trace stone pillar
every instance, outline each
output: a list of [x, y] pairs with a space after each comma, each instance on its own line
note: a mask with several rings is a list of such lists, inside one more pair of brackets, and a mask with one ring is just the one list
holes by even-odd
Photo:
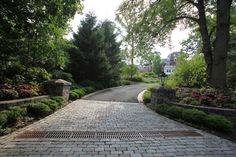
[[63, 96], [64, 100], [67, 101], [69, 100], [69, 93], [71, 85], [71, 83], [61, 79], [54, 79], [52, 80], [46, 81], [43, 83], [43, 87], [44, 89], [49, 95], [54, 96]]
[[175, 98], [175, 90], [161, 86], [162, 87], [156, 88], [152, 88], [151, 91], [151, 104], [159, 104], [166, 103], [172, 99]]

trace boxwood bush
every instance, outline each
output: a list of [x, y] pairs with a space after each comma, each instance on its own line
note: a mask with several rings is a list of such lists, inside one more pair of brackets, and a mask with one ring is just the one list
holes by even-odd
[[61, 96], [53, 96], [55, 97], [51, 97], [49, 98], [57, 102], [59, 106], [62, 106], [64, 103], [64, 98]]
[[181, 119], [182, 117], [183, 112], [183, 108], [174, 106], [170, 106], [169, 108], [168, 106], [167, 113], [168, 115], [174, 118], [176, 118]]
[[207, 114], [205, 112], [195, 109], [184, 109], [182, 114], [182, 118], [186, 121], [194, 124], [201, 124], [203, 123], [205, 118]]
[[28, 116], [36, 118], [44, 117], [50, 114], [51, 110], [50, 107], [43, 103], [39, 102], [35, 103], [34, 103], [27, 106], [27, 112]]
[[210, 128], [215, 129], [213, 130], [223, 131], [227, 132], [232, 130], [233, 126], [232, 122], [229, 121], [224, 117], [220, 115], [209, 114], [211, 115], [207, 115], [205, 119], [205, 125], [209, 127]]
[[59, 102], [58, 104], [55, 100], [49, 99], [44, 99], [40, 101], [42, 103], [47, 105], [51, 110], [52, 111], [56, 111], [54, 110], [58, 109], [59, 105], [58, 106]]
[[11, 107], [7, 110], [1, 112], [7, 115], [7, 124], [10, 125], [14, 125], [19, 117], [20, 118], [21, 118], [25, 116], [26, 115], [26, 111], [25, 108], [20, 108], [22, 107], [13, 106], [15, 107]]

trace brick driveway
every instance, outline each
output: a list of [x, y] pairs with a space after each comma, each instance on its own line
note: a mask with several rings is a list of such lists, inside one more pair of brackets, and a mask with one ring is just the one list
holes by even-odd
[[[86, 157], [95, 156], [99, 157], [110, 156], [129, 156], [142, 157], [154, 156], [159, 157], [163, 156], [167, 157], [172, 156], [194, 156], [198, 157], [203, 156], [209, 156], [236, 157], [236, 144], [220, 138], [189, 127], [166, 118], [155, 113], [141, 104], [135, 103], [98, 101], [86, 100], [77, 100], [53, 114], [37, 122], [10, 135], [0, 138], [0, 156], [77, 156]], [[13, 138], [18, 134], [27, 130], [30, 131], [101, 131], [110, 132], [133, 131], [173, 131], [194, 130], [204, 136], [192, 137], [160, 137], [152, 138], [130, 139], [21, 139]]]

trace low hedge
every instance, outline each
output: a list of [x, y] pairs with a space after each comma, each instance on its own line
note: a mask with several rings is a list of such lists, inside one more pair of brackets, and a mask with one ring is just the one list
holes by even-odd
[[151, 102], [151, 92], [149, 91], [145, 91], [143, 95], [143, 102], [146, 104]]
[[50, 114], [51, 112], [51, 110], [49, 106], [43, 103], [39, 102], [35, 103], [33, 103], [27, 106], [27, 113], [29, 117], [39, 118], [44, 117]]
[[58, 104], [55, 100], [49, 99], [44, 99], [40, 101], [41, 103], [46, 104], [52, 111], [56, 111], [54, 110], [58, 109], [59, 105], [58, 106], [59, 102]]
[[166, 105], [167, 104], [162, 104], [158, 105], [155, 105], [151, 107], [154, 110], [158, 113], [160, 114], [167, 115], [171, 118], [175, 118], [180, 119], [189, 123], [198, 125], [218, 131], [228, 132], [232, 131], [233, 127], [233, 125], [231, 121], [227, 120], [224, 116], [212, 114], [206, 114], [205, 112], [195, 109], [187, 109], [179, 107]]

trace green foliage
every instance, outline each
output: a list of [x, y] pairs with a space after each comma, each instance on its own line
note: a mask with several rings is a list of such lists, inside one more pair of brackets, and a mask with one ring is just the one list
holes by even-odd
[[58, 64], [64, 64], [64, 48], [66, 47], [66, 43], [64, 39], [63, 40], [63, 35], [66, 29], [68, 20], [73, 17], [76, 12], [81, 10], [81, 0], [65, 1], [52, 0], [50, 1], [40, 1], [36, 0], [28, 1], [21, 0], [15, 1], [2, 0], [0, 3], [1, 13], [0, 22], [1, 20], [0, 31], [0, 47], [1, 51], [0, 56], [0, 71], [4, 69], [8, 69], [9, 63], [14, 63], [19, 62], [20, 65], [24, 65], [26, 68], [34, 66], [44, 67], [48, 70], [50, 70]]
[[27, 106], [27, 115], [31, 117], [38, 118], [44, 117], [50, 114], [51, 110], [52, 109], [48, 108], [50, 107], [45, 104], [38, 102], [39, 103], [34, 103]]
[[157, 77], [155, 73], [153, 72], [143, 72], [145, 73], [141, 73], [141, 76], [145, 78], [156, 78]]
[[78, 88], [71, 90], [69, 96], [70, 100], [75, 100], [80, 98], [86, 94], [86, 88], [85, 88], [81, 87], [83, 88]]
[[57, 104], [60, 104], [56, 101], [51, 99], [44, 99], [39, 102], [45, 104], [51, 109], [49, 110], [53, 111], [57, 110], [59, 105]]
[[161, 104], [159, 105], [152, 105], [151, 108], [158, 113], [172, 117], [170, 118], [175, 118], [183, 120], [190, 123], [195, 124], [202, 126], [218, 131], [222, 131], [227, 132], [232, 131], [233, 126], [232, 122], [226, 119], [225, 117], [218, 115], [209, 114], [209, 115], [202, 111], [195, 109], [186, 109], [179, 107], [174, 106], [170, 106], [166, 104]]
[[224, 117], [219, 115], [213, 115], [209, 114], [211, 115], [207, 115], [204, 122], [206, 126], [208, 126], [210, 128], [215, 129], [213, 130], [223, 131], [227, 132], [232, 131], [233, 126], [232, 122], [231, 122]]
[[53, 96], [55, 97], [50, 97], [50, 99], [56, 101], [60, 107], [61, 106], [64, 104], [64, 98], [61, 96]]
[[130, 85], [132, 83], [128, 80], [121, 80], [120, 83], [120, 85]]
[[136, 65], [129, 65], [125, 64], [122, 68], [122, 71], [123, 75], [122, 73], [123, 77], [124, 77], [128, 79], [130, 79], [134, 77], [136, 74], [137, 76], [138, 70], [138, 69]]
[[170, 106], [167, 111], [167, 114], [172, 117], [174, 118], [181, 119], [182, 118], [182, 114], [184, 110], [183, 108], [174, 106]]
[[74, 82], [71, 74], [66, 72], [61, 71], [53, 75], [53, 78], [56, 79], [61, 79], [65, 80], [69, 82]]
[[7, 110], [1, 112], [7, 115], [7, 124], [10, 125], [14, 125], [16, 123], [17, 119], [26, 115], [26, 110], [23, 108], [22, 108], [15, 106], [16, 107], [11, 107]]
[[15, 99], [19, 98], [19, 96], [18, 92], [13, 89], [0, 89], [0, 100], [8, 100]]
[[206, 65], [202, 55], [198, 54], [195, 54], [192, 58], [191, 60], [188, 60], [186, 55], [182, 54], [177, 59], [177, 63], [176, 68], [173, 75], [171, 75], [168, 79], [166, 84], [169, 86], [191, 87], [201, 87], [206, 85]]
[[136, 82], [142, 82], [143, 80], [141, 76], [134, 76], [128, 79], [128, 80]]
[[68, 66], [68, 69], [71, 74], [76, 82], [80, 82], [90, 80], [96, 83], [97, 88], [104, 87], [108, 87], [112, 85], [119, 80], [120, 68], [119, 64], [120, 60], [120, 56], [119, 55], [120, 51], [119, 46], [120, 45], [116, 40], [116, 36], [117, 36], [114, 32], [114, 27], [112, 23], [108, 21], [102, 22], [101, 26], [97, 24], [97, 21], [95, 16], [91, 14], [87, 14], [85, 19], [81, 21], [81, 26], [78, 30], [78, 34], [74, 34], [74, 39], [73, 43], [74, 47], [68, 50], [70, 57], [70, 62]]
[[143, 102], [146, 104], [151, 102], [151, 92], [149, 91], [145, 91], [143, 95]]
[[155, 111], [158, 113], [162, 114], [167, 115], [168, 113], [169, 106], [165, 104], [161, 104], [159, 105], [155, 105]]
[[4, 113], [0, 112], [0, 129], [4, 128], [7, 122], [7, 115]]
[[32, 81], [38, 83], [42, 83], [42, 82], [50, 79], [51, 78], [51, 74], [48, 73], [44, 68], [36, 67], [31, 67], [33, 68], [29, 68], [27, 72], [25, 77], [29, 80], [27, 81]]
[[195, 100], [194, 98], [190, 97], [184, 97], [180, 102], [180, 103], [189, 104]]
[[80, 98], [80, 95], [77, 93], [73, 91], [70, 91], [69, 96], [70, 101], [71, 100], [75, 100]]
[[194, 124], [202, 124], [202, 123], [204, 120], [207, 114], [202, 111], [195, 109], [185, 109], [182, 114], [182, 118], [186, 121]]
[[95, 91], [95, 88], [90, 86], [86, 87], [83, 87], [84, 90], [86, 94], [89, 93], [91, 93]]

